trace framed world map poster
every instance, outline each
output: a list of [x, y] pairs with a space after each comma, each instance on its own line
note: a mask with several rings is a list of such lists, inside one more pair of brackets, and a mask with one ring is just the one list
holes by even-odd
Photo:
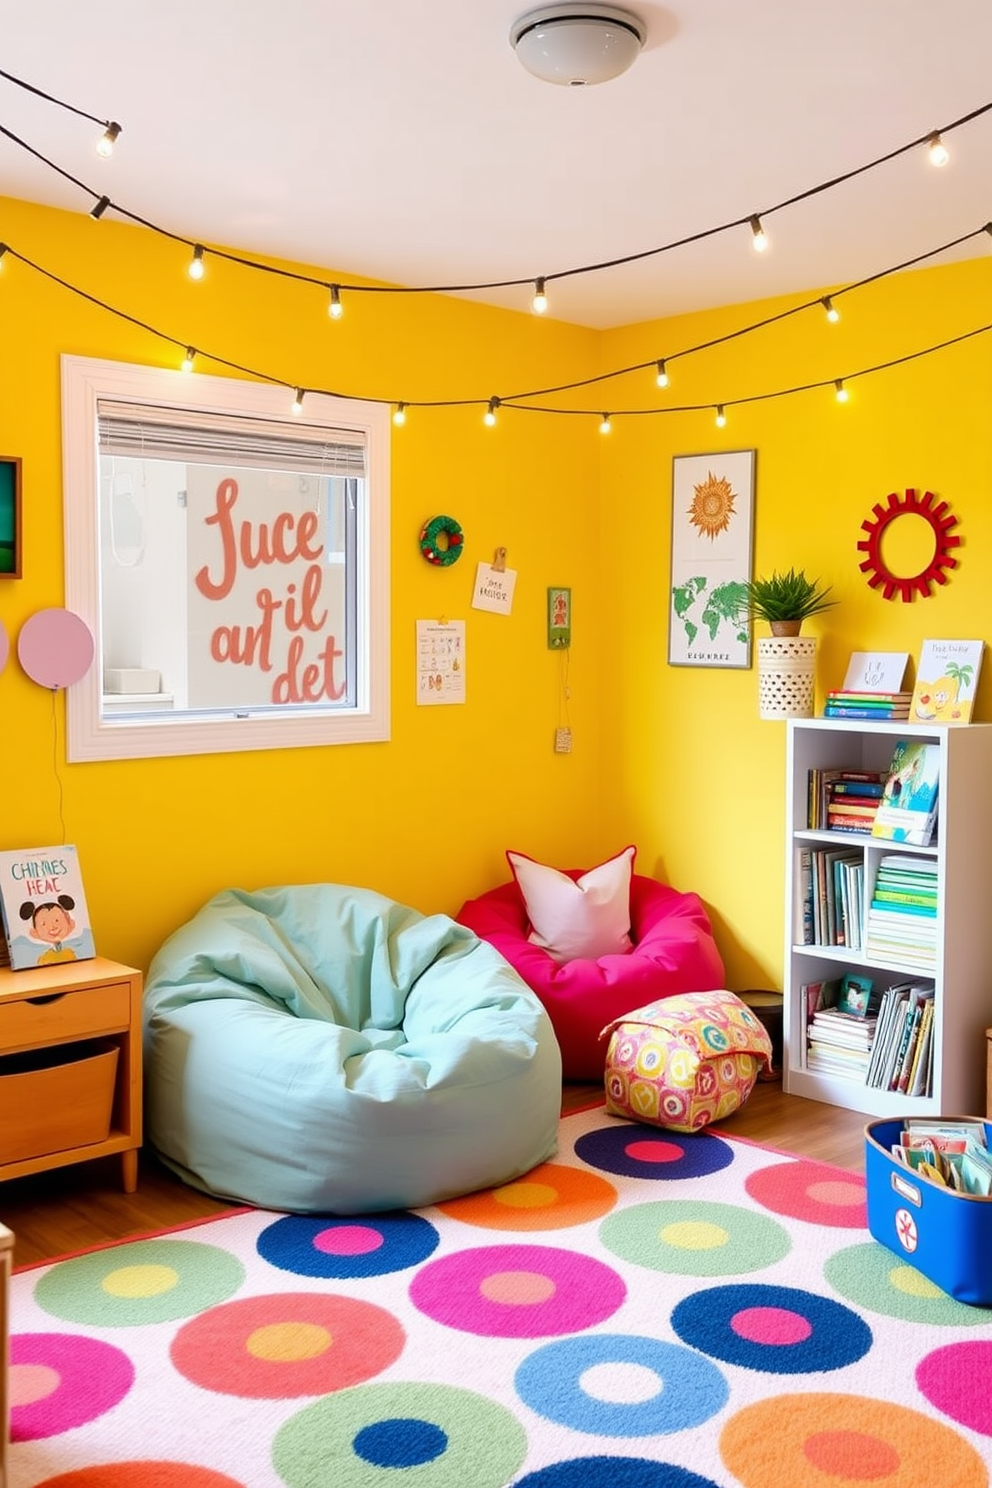
[[671, 578], [669, 624], [669, 665], [749, 669], [751, 665], [751, 629], [744, 606], [747, 584], [752, 578], [755, 449], [673, 457]]

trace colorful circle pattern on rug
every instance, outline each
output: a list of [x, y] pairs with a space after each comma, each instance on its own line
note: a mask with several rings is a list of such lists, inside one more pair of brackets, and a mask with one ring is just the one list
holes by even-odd
[[685, 1343], [725, 1362], [758, 1371], [780, 1374], [807, 1374], [842, 1368], [865, 1356], [873, 1342], [872, 1332], [858, 1315], [841, 1304], [808, 1291], [786, 1287], [748, 1283], [718, 1287], [690, 1295], [677, 1304], [671, 1315], [672, 1328]]
[[826, 1227], [860, 1229], [867, 1229], [866, 1190], [864, 1179], [859, 1175], [805, 1160], [783, 1162], [756, 1171], [747, 1178], [745, 1188], [755, 1202], [774, 1213]]
[[270, 1294], [228, 1302], [205, 1312], [181, 1328], [171, 1346], [172, 1362], [180, 1373], [200, 1387], [219, 1393], [248, 1398], [287, 1399], [339, 1390], [371, 1378], [392, 1364], [402, 1351], [406, 1334], [393, 1314], [364, 1300], [317, 1293]]
[[158, 1239], [117, 1246], [61, 1262], [42, 1274], [35, 1288], [35, 1301], [48, 1313], [65, 1321], [102, 1326], [135, 1327], [187, 1318], [231, 1296], [243, 1284], [245, 1268], [229, 1251], [203, 1243], [174, 1239]]
[[714, 1481], [675, 1465], [635, 1458], [598, 1456], [581, 1458], [560, 1462], [527, 1474], [518, 1480], [514, 1488], [608, 1488], [658, 1488], [718, 1488]]
[[514, 1479], [527, 1451], [524, 1429], [509, 1410], [471, 1391], [435, 1383], [370, 1384], [323, 1397], [289, 1419], [277, 1433], [273, 1447], [273, 1465], [289, 1488], [313, 1488], [316, 1483], [334, 1482], [334, 1488], [388, 1488], [402, 1477], [421, 1488], [500, 1488]]
[[279, 1269], [302, 1276], [343, 1279], [377, 1276], [416, 1266], [433, 1253], [438, 1243], [438, 1231], [432, 1223], [414, 1214], [399, 1214], [354, 1218], [287, 1216], [266, 1227], [258, 1236], [257, 1249], [263, 1258]]
[[845, 1394], [781, 1395], [746, 1407], [728, 1420], [718, 1443], [723, 1461], [744, 1488], [769, 1488], [770, 1484], [795, 1484], [808, 1488], [917, 1488], [929, 1484], [958, 1488], [988, 1488], [988, 1471], [978, 1454], [958, 1433], [921, 1413], [880, 1400]]
[[623, 1279], [603, 1262], [577, 1252], [544, 1246], [500, 1245], [462, 1250], [426, 1264], [411, 1282], [410, 1299], [421, 1312], [448, 1327], [479, 1336], [529, 1338], [574, 1333], [597, 1325], [617, 1311], [627, 1297]]
[[523, 1402], [539, 1415], [572, 1429], [594, 1435], [625, 1438], [676, 1432], [696, 1426], [719, 1412], [730, 1394], [724, 1377], [712, 1363], [698, 1354], [674, 1344], [652, 1338], [618, 1334], [592, 1334], [549, 1343], [530, 1354], [517, 1369], [514, 1383]]
[[674, 1200], [646, 1203], [621, 1210], [602, 1221], [598, 1236], [606, 1248], [626, 1262], [668, 1274], [706, 1277], [745, 1274], [775, 1264], [791, 1250], [791, 1241], [785, 1229], [775, 1221], [743, 1207], [715, 1202]]
[[609, 1212], [617, 1202], [617, 1189], [605, 1179], [579, 1168], [547, 1163], [537, 1167], [521, 1178], [498, 1187], [440, 1203], [437, 1208], [448, 1217], [463, 1223], [495, 1230], [544, 1231], [565, 1228], [596, 1220]]
[[133, 1461], [97, 1464], [74, 1470], [43, 1480], [36, 1488], [247, 1488], [244, 1483], [223, 1473], [192, 1464], [171, 1461], [133, 1460]]
[[922, 1359], [916, 1370], [916, 1382], [922, 1394], [935, 1409], [962, 1425], [987, 1437], [992, 1437], [992, 1341], [983, 1340], [951, 1344], [933, 1351]]
[[130, 1390], [134, 1380], [134, 1368], [126, 1353], [108, 1343], [79, 1335], [53, 1333], [13, 1334], [9, 1347], [10, 1439], [15, 1442], [48, 1438], [92, 1421], [114, 1407]]
[[992, 1319], [992, 1311], [958, 1302], [939, 1288], [908, 1262], [873, 1240], [865, 1243], [848, 1247], [829, 1257], [824, 1266], [824, 1277], [834, 1290], [858, 1307], [902, 1321], [938, 1326], [988, 1327]]
[[637, 1124], [619, 1123], [608, 1127], [599, 1128], [580, 1137], [574, 1144], [575, 1155], [591, 1167], [622, 1176], [658, 1180], [688, 1179], [715, 1173], [730, 1165], [735, 1160], [731, 1145], [709, 1133], [687, 1134], [664, 1130], [653, 1131]]

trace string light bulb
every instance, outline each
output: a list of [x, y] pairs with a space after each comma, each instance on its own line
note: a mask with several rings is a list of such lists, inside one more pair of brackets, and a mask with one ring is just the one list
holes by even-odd
[[105, 131], [96, 144], [96, 153], [103, 158], [108, 158], [112, 155], [115, 143], [121, 132], [122, 125], [114, 121], [107, 123]]
[[188, 274], [191, 279], [198, 281], [204, 277], [205, 270], [204, 257], [204, 247], [198, 244], [194, 246], [193, 256], [188, 267]]
[[837, 323], [840, 319], [840, 313], [836, 308], [830, 296], [825, 296], [822, 300], [827, 321], [833, 324]]
[[836, 400], [842, 403], [848, 401], [848, 391], [845, 386], [843, 379], [835, 379], [835, 392]]
[[2, 268], [2, 261], [4, 256], [8, 251], [8, 245], [5, 243], [0, 243], [0, 268]]
[[748, 221], [752, 232], [752, 245], [755, 251], [761, 253], [765, 252], [769, 246], [768, 240], [758, 215], [752, 215]]
[[599, 427], [599, 432], [604, 435], [611, 433], [611, 422], [609, 412], [604, 412]]
[[546, 293], [544, 277], [538, 277], [535, 282], [535, 290], [532, 302], [532, 308], [535, 314], [541, 314], [545, 313], [548, 307], [548, 301]]
[[930, 163], [935, 167], [941, 167], [949, 161], [949, 152], [942, 140], [939, 132], [934, 132], [929, 137], [927, 142], [928, 156]]
[[303, 406], [303, 402], [305, 394], [304, 389], [296, 387], [294, 401], [292, 405], [292, 414], [299, 416], [302, 412]]
[[721, 403], [716, 408], [716, 413], [715, 422], [717, 427], [722, 428], [726, 426], [726, 417], [724, 407]]
[[657, 363], [656, 385], [660, 388], [666, 388], [669, 384], [669, 379], [666, 368], [666, 364], [664, 359], [660, 359]]
[[340, 299], [339, 287], [336, 285], [330, 285], [330, 298], [328, 308], [328, 313], [331, 318], [336, 320], [341, 318], [343, 314], [343, 306]]
[[188, 346], [185, 355], [181, 365], [181, 369], [184, 373], [188, 373], [192, 371], [196, 354], [195, 348]]
[[395, 407], [392, 417], [393, 424], [398, 427], [402, 427], [406, 421], [406, 404], [402, 402], [398, 402]]
[[497, 420], [496, 412], [500, 405], [500, 399], [494, 396], [490, 398], [486, 412], [483, 417], [484, 424], [488, 427], [495, 427]]
[[99, 220], [110, 205], [110, 198], [105, 195], [100, 197], [91, 209], [89, 214], [93, 220]]

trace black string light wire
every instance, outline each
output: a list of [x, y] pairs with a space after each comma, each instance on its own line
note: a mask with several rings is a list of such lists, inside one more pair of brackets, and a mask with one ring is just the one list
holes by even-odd
[[[880, 156], [808, 188], [770, 206], [655, 247], [603, 261], [581, 265], [538, 276], [532, 274], [517, 278], [444, 285], [387, 285], [339, 282], [329, 286], [325, 280], [218, 248], [209, 249], [212, 256], [254, 270], [331, 289], [331, 314], [341, 313], [341, 292], [392, 295], [475, 292], [524, 286], [535, 288], [535, 300], [547, 307], [546, 284], [639, 262], [744, 226], [749, 228], [756, 246], [767, 246], [762, 219], [833, 189], [921, 147], [927, 147], [932, 159], [935, 139], [947, 157], [942, 138], [992, 110], [992, 100], [976, 108], [936, 130], [930, 130]], [[0, 134], [91, 196], [99, 203], [104, 195], [79, 180], [4, 126], [0, 126]], [[202, 244], [165, 228], [109, 199], [108, 204], [118, 215], [161, 236], [203, 253]]]
[[[78, 287], [24, 255], [8, 244], [1, 244], [2, 256], [8, 256], [74, 295], [183, 352], [186, 362], [197, 356], [233, 371], [294, 393], [294, 410], [299, 412], [307, 392], [350, 401], [358, 400], [391, 406], [405, 415], [409, 408], [465, 407], [480, 406], [485, 408], [484, 422], [493, 427], [497, 421], [497, 411], [508, 407], [521, 412], [560, 416], [589, 418], [595, 412], [601, 427], [618, 417], [653, 417], [717, 409], [717, 417], [726, 421], [726, 409], [829, 387], [846, 387], [852, 381], [923, 358], [992, 331], [992, 322], [892, 359], [857, 369], [843, 375], [720, 401], [646, 408], [612, 409], [608, 414], [588, 409], [550, 407], [497, 396], [400, 402], [394, 398], [371, 397], [328, 388], [310, 388], [189, 345], [185, 340], [176, 337]], [[992, 233], [992, 223], [980, 230]]]
[[86, 119], [103, 128], [104, 132], [96, 144], [97, 153], [105, 157], [111, 154], [114, 146], [122, 131], [122, 126], [114, 120], [104, 119], [77, 107], [0, 68], [0, 77], [28, 92], [69, 112]]

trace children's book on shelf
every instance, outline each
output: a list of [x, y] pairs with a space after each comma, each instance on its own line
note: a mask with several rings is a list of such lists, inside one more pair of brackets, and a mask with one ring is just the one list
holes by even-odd
[[96, 953], [75, 846], [54, 846], [0, 852], [0, 913], [12, 970], [93, 958]]
[[837, 1005], [838, 1011], [859, 1018], [867, 1017], [873, 989], [872, 979], [868, 976], [849, 972], [843, 975]]
[[923, 641], [910, 707], [910, 720], [915, 723], [967, 723], [971, 719], [984, 645], [982, 640], [957, 640], [929, 639]]
[[886, 652], [852, 652], [843, 683], [843, 692], [887, 696], [900, 694], [909, 657], [909, 652], [890, 653]]
[[899, 740], [896, 745], [879, 804], [870, 830], [874, 837], [927, 847], [932, 841], [937, 818], [940, 748], [937, 743], [915, 740]]

